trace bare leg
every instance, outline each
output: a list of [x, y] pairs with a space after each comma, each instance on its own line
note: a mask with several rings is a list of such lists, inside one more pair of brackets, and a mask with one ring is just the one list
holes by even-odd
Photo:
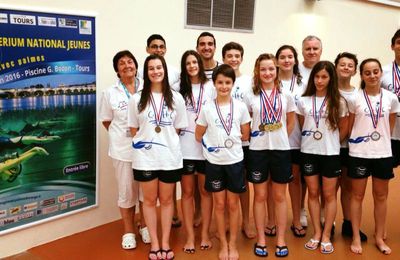
[[229, 260], [235, 260], [239, 259], [239, 253], [237, 249], [237, 239], [239, 223], [239, 194], [233, 193], [229, 191], [227, 191], [227, 199], [229, 211], [230, 234], [230, 237], [228, 245], [229, 251]]
[[201, 197], [199, 189], [197, 188], [199, 184], [198, 177], [199, 174], [195, 174], [197, 175], [194, 175], [195, 188], [194, 189], [194, 200], [195, 204], [194, 209], [194, 221], [193, 223], [194, 227], [199, 227], [201, 224], [202, 219], [201, 218], [202, 214], [201, 209], [202, 211], [201, 204]]
[[320, 241], [322, 235], [322, 231], [320, 223], [320, 208], [321, 210], [320, 201], [320, 191], [319, 178], [318, 174], [313, 176], [306, 176], [305, 179], [307, 184], [308, 192], [308, 202], [311, 219], [313, 225], [314, 231], [313, 239], [316, 240]]
[[289, 192], [291, 201], [293, 218], [292, 223], [293, 227], [296, 229], [298, 234], [305, 234], [305, 230], [301, 231], [298, 230], [302, 230], [302, 226], [300, 222], [300, 215], [301, 205], [302, 191], [301, 176], [300, 169], [299, 165], [293, 164], [292, 165], [292, 173], [294, 178], [293, 178], [292, 182], [289, 183]]
[[351, 191], [352, 191], [351, 196], [350, 206], [351, 220], [353, 232], [353, 238], [352, 243], [350, 248], [353, 253], [360, 254], [362, 253], [362, 248], [360, 234], [359, 232], [361, 223], [362, 211], [362, 204], [364, 197], [368, 179], [364, 178], [362, 179], [351, 179], [352, 186]]
[[285, 236], [285, 232], [287, 223], [287, 211], [286, 194], [287, 184], [282, 184], [273, 182], [272, 186], [274, 203], [275, 207], [275, 211], [277, 224], [277, 241], [276, 245], [279, 246], [286, 246]]
[[242, 216], [242, 229], [244, 232], [246, 237], [250, 239], [255, 238], [256, 236], [255, 232], [251, 226], [250, 225], [250, 219], [249, 215], [250, 211], [250, 199], [249, 184], [250, 183], [246, 182], [246, 191], [242, 193], [240, 193], [239, 198], [240, 196], [240, 201]]
[[373, 183], [372, 181], [373, 189], [374, 207], [375, 229], [375, 237], [376, 245], [382, 253], [387, 255], [391, 254], [391, 248], [384, 242], [385, 232], [386, 221], [387, 207], [388, 185], [389, 180], [385, 180], [376, 178], [373, 178]]
[[205, 175], [203, 174], [198, 174], [198, 182], [199, 186], [198, 187], [200, 192], [201, 200], [201, 211], [202, 219], [201, 240], [201, 249], [209, 249], [212, 247], [212, 243], [210, 239], [209, 231], [211, 222], [213, 203], [212, 194], [206, 191], [204, 187], [205, 183]]
[[220, 244], [219, 259], [222, 260], [228, 260], [229, 255], [227, 237], [226, 238], [225, 223], [225, 218], [226, 196], [226, 191], [224, 190], [222, 191], [213, 193], [213, 197], [215, 216], [217, 224], [217, 228], [219, 236]]
[[266, 227], [269, 229], [265, 230], [270, 233], [271, 229], [272, 227], [273, 229], [276, 225], [275, 220], [275, 212], [274, 208], [275, 208], [274, 204], [272, 188], [272, 182], [270, 178], [267, 182], [267, 204], [268, 216], [267, 223]]
[[181, 183], [182, 187], [182, 198], [181, 202], [182, 208], [183, 218], [187, 236], [186, 242], [183, 248], [186, 249], [194, 249], [195, 236], [194, 231], [193, 225], [194, 211], [194, 202], [195, 176], [192, 174], [188, 175], [182, 175]]
[[265, 206], [267, 194], [267, 182], [257, 184], [253, 184], [254, 190], [254, 201], [253, 208], [255, 221], [257, 232], [257, 244], [261, 246], [265, 246], [266, 242], [264, 232], [265, 226], [266, 204]]
[[151, 251], [158, 251], [160, 248], [159, 241], [157, 235], [157, 215], [156, 208], [158, 192], [158, 179], [154, 179], [154, 180], [146, 182], [140, 182], [140, 185], [143, 191], [144, 200], [143, 203], [143, 213], [149, 232], [151, 240]]
[[174, 205], [173, 196], [176, 184], [174, 183], [169, 183], [159, 182], [159, 197], [162, 219], [161, 217], [162, 239], [162, 249], [170, 249], [169, 241], [171, 228], [172, 218], [174, 211]]
[[322, 177], [322, 183], [323, 181], [322, 188], [322, 192], [325, 203], [325, 223], [321, 240], [321, 242], [330, 242], [331, 230], [336, 216], [337, 208], [337, 192], [336, 194], [337, 188], [338, 179], [337, 177], [333, 178], [330, 178]]

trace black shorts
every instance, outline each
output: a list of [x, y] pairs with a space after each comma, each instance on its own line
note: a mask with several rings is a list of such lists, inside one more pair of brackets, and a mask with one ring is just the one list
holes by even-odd
[[290, 150], [291, 152], [291, 163], [293, 164], [300, 165], [301, 163], [301, 154], [300, 149], [294, 149]]
[[209, 192], [217, 192], [222, 191], [226, 189], [234, 193], [241, 193], [246, 191], [246, 188], [244, 174], [244, 166], [243, 161], [234, 164], [226, 165], [217, 165], [206, 161], [206, 165], [205, 170], [206, 174], [205, 185], [205, 189]]
[[190, 175], [196, 173], [205, 174], [205, 160], [188, 160], [184, 159], [183, 161], [183, 165], [182, 174], [185, 175]]
[[301, 153], [302, 157], [302, 161], [301, 168], [302, 173], [305, 177], [310, 176], [318, 175], [329, 178], [333, 178], [341, 176], [341, 172], [340, 155], [318, 155], [305, 153]]
[[393, 170], [391, 162], [392, 162], [392, 157], [375, 159], [370, 159], [354, 157], [349, 156], [349, 166], [348, 175], [350, 178], [359, 179], [366, 178], [370, 176], [380, 179], [386, 180], [390, 179], [394, 177]]
[[393, 168], [395, 168], [400, 165], [400, 140], [391, 140], [391, 145], [393, 161]]
[[340, 158], [341, 166], [347, 168], [348, 168], [349, 164], [349, 148], [340, 148]]
[[167, 183], [175, 183], [181, 180], [181, 177], [182, 169], [170, 170], [165, 171], [163, 170], [156, 170], [152, 171], [140, 170], [133, 169], [134, 174], [134, 178], [136, 181], [143, 182], [147, 182], [153, 180], [157, 178], [162, 182]]
[[291, 150], [263, 150], [259, 151], [251, 150], [249, 152], [249, 170], [247, 173], [247, 181], [254, 183], [262, 183], [268, 180], [269, 174], [271, 174], [271, 178], [273, 182], [280, 183], [290, 183], [293, 177], [291, 170]]
[[243, 161], [245, 169], [248, 170], [249, 160], [249, 146], [242, 146], [243, 153], [244, 155], [244, 159]]

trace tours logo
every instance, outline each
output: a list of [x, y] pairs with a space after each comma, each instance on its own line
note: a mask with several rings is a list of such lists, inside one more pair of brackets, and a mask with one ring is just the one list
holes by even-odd
[[36, 25], [36, 16], [26, 15], [10, 14], [10, 23], [13, 24], [25, 25], [29, 25], [33, 26]]

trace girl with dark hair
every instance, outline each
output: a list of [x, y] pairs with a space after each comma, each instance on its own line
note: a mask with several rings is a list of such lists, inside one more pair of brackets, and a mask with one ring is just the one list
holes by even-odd
[[[136, 240], [133, 232], [134, 226], [135, 207], [139, 197], [139, 183], [133, 179], [132, 170], [132, 158], [131, 137], [127, 121], [128, 107], [128, 102], [132, 97], [142, 86], [143, 82], [136, 77], [138, 66], [136, 59], [130, 51], [125, 50], [117, 53], [113, 59], [113, 67], [119, 79], [114, 85], [104, 91], [100, 100], [99, 119], [108, 132], [109, 140], [109, 155], [112, 159], [118, 186], [118, 203], [124, 226], [124, 234], [122, 238], [122, 248], [127, 249], [132, 249], [136, 247]], [[139, 233], [142, 237], [143, 243], [150, 243], [150, 238], [148, 230], [145, 224], [144, 217], [141, 215], [141, 220], [139, 229]], [[141, 214], [144, 210], [140, 209]]]
[[[297, 117], [295, 117], [293, 130], [289, 137], [289, 142], [291, 150], [291, 157], [292, 161], [291, 170], [293, 175], [293, 179], [289, 184], [289, 192], [291, 200], [293, 218], [291, 228], [294, 236], [299, 237], [305, 237], [306, 232], [303, 226], [307, 227], [307, 219], [305, 209], [301, 207], [304, 200], [302, 200], [302, 187], [300, 167], [300, 155], [301, 133], [300, 126]], [[276, 56], [279, 68], [279, 72], [278, 76], [282, 89], [290, 93], [294, 99], [296, 104], [304, 91], [304, 86], [301, 81], [302, 78], [299, 71], [298, 66], [299, 63], [297, 53], [293, 46], [287, 45], [283, 45], [276, 51]]]
[[[338, 88], [338, 84], [336, 72], [334, 65], [328, 61], [320, 61], [312, 69], [306, 90], [298, 103], [299, 120], [302, 131], [301, 150], [302, 162], [301, 169], [306, 181], [308, 189], [308, 204], [314, 231], [312, 238], [305, 244], [305, 248], [312, 250], [318, 249], [319, 244], [321, 253], [328, 254], [333, 252], [334, 248], [330, 240], [331, 232], [336, 214], [337, 207], [336, 196], [336, 188], [341, 171], [340, 160], [340, 141], [346, 137], [348, 124], [347, 109], [345, 101], [340, 95]], [[323, 228], [321, 228], [320, 215], [321, 215], [320, 194], [320, 190], [322, 193], [322, 198], [325, 202], [325, 222]]]
[[[146, 222], [151, 238], [151, 247], [148, 259], [174, 259], [174, 254], [170, 247], [169, 241], [173, 212], [173, 193], [176, 182], [180, 181], [183, 164], [178, 133], [180, 129], [188, 126], [185, 103], [181, 95], [175, 91], [171, 91], [168, 81], [167, 68], [163, 57], [156, 55], [151, 55], [146, 58], [144, 65], [144, 81], [143, 90], [135, 95], [129, 100], [128, 113], [128, 123], [132, 136], [133, 158], [132, 162], [135, 180], [139, 181], [143, 191], [144, 201], [143, 209]], [[162, 238], [160, 242], [157, 236], [157, 215], [156, 208], [158, 198], [161, 206], [161, 220]]]
[[[210, 193], [206, 191], [204, 187], [205, 179], [205, 160], [202, 152], [202, 148], [201, 144], [195, 140], [195, 130], [197, 118], [203, 106], [207, 103], [213, 101], [214, 89], [212, 82], [208, 80], [205, 74], [201, 58], [199, 54], [192, 50], [188, 50], [182, 55], [181, 64], [181, 79], [179, 83], [180, 92], [185, 100], [187, 117], [189, 121], [189, 126], [181, 130], [179, 135], [183, 157], [183, 161], [184, 169], [181, 181], [182, 193], [182, 209], [187, 237], [186, 242], [183, 248], [185, 253], [195, 253], [194, 215], [194, 194], [197, 182], [200, 193], [201, 201], [201, 209], [202, 225], [200, 249], [204, 250], [212, 248], [212, 243], [210, 239], [209, 233], [212, 211], [212, 197]], [[198, 182], [194, 179], [198, 177]]]
[[273, 202], [277, 225], [276, 232], [277, 238], [275, 256], [282, 257], [288, 256], [289, 252], [285, 239], [285, 234], [287, 218], [287, 214], [286, 191], [288, 184], [293, 178], [291, 171], [291, 157], [289, 140], [289, 136], [293, 129], [294, 125], [296, 105], [293, 98], [289, 92], [283, 91], [279, 88], [278, 79], [278, 65], [275, 57], [271, 54], [262, 54], [256, 59], [254, 70], [254, 80], [253, 91], [245, 96], [244, 100], [252, 116], [252, 123], [251, 136], [249, 150], [249, 164], [247, 174], [247, 178], [249, 182], [253, 183], [254, 189], [254, 215], [257, 232], [257, 242], [254, 246], [254, 254], [258, 256], [267, 256], [267, 252], [265, 236], [265, 206], [267, 191], [267, 182], [269, 178], [272, 184], [270, 186]]
[[391, 250], [385, 242], [385, 225], [387, 209], [388, 184], [390, 179], [394, 177], [391, 161], [392, 160], [391, 137], [395, 122], [397, 113], [400, 112], [400, 106], [396, 95], [387, 90], [380, 87], [382, 72], [381, 63], [376, 59], [366, 59], [360, 64], [361, 84], [361, 89], [358, 91], [353, 103], [349, 103], [349, 130], [350, 134], [349, 141], [349, 170], [348, 174], [351, 179], [352, 187], [350, 206], [352, 227], [353, 229], [353, 240], [350, 248], [353, 253], [361, 254], [362, 250], [360, 233], [360, 229], [362, 210], [362, 204], [369, 176], [372, 176], [372, 192], [374, 200], [375, 234], [375, 242], [377, 247], [382, 253], [387, 255], [391, 253]]

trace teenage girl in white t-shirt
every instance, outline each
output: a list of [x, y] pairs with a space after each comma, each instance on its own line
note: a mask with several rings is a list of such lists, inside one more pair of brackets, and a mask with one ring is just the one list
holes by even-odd
[[[291, 229], [295, 237], [304, 237], [306, 233], [300, 221], [301, 204], [302, 196], [302, 187], [300, 167], [300, 156], [301, 134], [300, 126], [297, 117], [295, 117], [294, 128], [289, 137], [289, 141], [291, 149], [291, 157], [292, 163], [291, 168], [293, 176], [293, 180], [289, 184], [289, 192], [291, 200], [293, 217]], [[279, 72], [278, 76], [282, 89], [290, 93], [297, 104], [304, 91], [304, 86], [302, 83], [302, 77], [300, 74], [298, 66], [299, 62], [297, 52], [293, 46], [287, 45], [283, 45], [276, 51], [276, 56], [279, 67]]]
[[[129, 102], [128, 121], [132, 136], [133, 158], [132, 162], [135, 180], [139, 181], [143, 191], [144, 201], [143, 209], [145, 218], [151, 236], [151, 248], [149, 254], [149, 259], [174, 259], [174, 254], [170, 247], [169, 241], [173, 211], [173, 193], [176, 182], [180, 180], [183, 162], [178, 133], [180, 129], [188, 126], [185, 103], [181, 95], [175, 91], [171, 91], [168, 81], [167, 68], [164, 59], [158, 55], [151, 55], [146, 58], [144, 65], [144, 81], [143, 90], [132, 97]], [[161, 206], [161, 217], [162, 238], [160, 244], [157, 234], [157, 213], [156, 208], [158, 198]]]
[[[304, 246], [310, 250], [316, 250], [320, 244], [320, 251], [325, 254], [332, 253], [334, 249], [330, 239], [332, 226], [336, 215], [337, 204], [336, 199], [336, 188], [340, 174], [340, 140], [344, 139], [347, 134], [347, 107], [343, 98], [341, 98], [338, 88], [336, 71], [334, 65], [328, 61], [320, 61], [313, 67], [307, 87], [303, 95], [298, 102], [299, 120], [302, 130], [301, 150], [302, 162], [301, 169], [305, 177], [308, 189], [308, 204], [314, 231], [312, 238]], [[320, 217], [321, 206], [320, 203], [320, 192], [322, 189], [322, 196], [325, 201], [325, 223], [323, 229], [321, 228]], [[320, 183], [322, 178], [322, 188]]]
[[379, 87], [382, 75], [382, 68], [380, 62], [376, 59], [366, 59], [360, 64], [361, 84], [361, 88], [358, 92], [354, 101], [349, 104], [350, 115], [349, 120], [350, 135], [349, 140], [349, 177], [352, 178], [352, 189], [350, 209], [353, 232], [353, 240], [351, 246], [351, 251], [355, 253], [362, 254], [361, 240], [359, 232], [360, 228], [362, 211], [362, 204], [369, 176], [372, 176], [372, 192], [374, 199], [375, 233], [375, 242], [377, 247], [382, 253], [387, 255], [391, 253], [391, 250], [385, 242], [385, 225], [387, 209], [388, 184], [390, 179], [394, 177], [391, 163], [392, 157], [391, 143], [390, 141], [396, 118], [396, 113], [400, 112], [400, 106], [396, 95], [387, 90]]
[[276, 232], [277, 236], [275, 256], [282, 257], [288, 256], [289, 252], [285, 239], [285, 234], [287, 218], [287, 214], [286, 193], [287, 185], [293, 178], [291, 171], [291, 156], [289, 140], [289, 136], [294, 127], [295, 113], [296, 108], [294, 100], [290, 93], [285, 91], [281, 91], [278, 79], [277, 61], [272, 54], [262, 54], [256, 59], [254, 70], [254, 82], [253, 91], [249, 93], [245, 96], [245, 102], [252, 116], [252, 122], [251, 137], [249, 151], [249, 164], [247, 174], [248, 181], [253, 183], [254, 189], [254, 214], [257, 230], [258, 237], [257, 242], [254, 246], [254, 254], [258, 256], [266, 256], [267, 254], [264, 230], [265, 226], [265, 203], [267, 192], [267, 180], [271, 178], [272, 182], [271, 186], [274, 208], [276, 215], [277, 228]]
[[[99, 119], [108, 132], [109, 140], [109, 155], [113, 160], [118, 187], [118, 203], [124, 226], [124, 234], [122, 238], [122, 248], [127, 249], [132, 249], [136, 247], [136, 240], [133, 232], [134, 226], [135, 206], [137, 203], [139, 195], [139, 183], [133, 179], [132, 168], [132, 158], [131, 137], [127, 121], [128, 106], [128, 102], [133, 95], [139, 90], [143, 82], [136, 78], [138, 64], [132, 53], [128, 49], [117, 53], [113, 59], [113, 67], [119, 79], [116, 84], [103, 91], [100, 102]], [[139, 231], [145, 244], [150, 242], [149, 233], [144, 221], [143, 212], [141, 207], [141, 223]]]
[[184, 170], [181, 181], [182, 193], [182, 211], [187, 235], [186, 242], [183, 248], [185, 253], [195, 253], [194, 216], [194, 192], [197, 188], [195, 178], [197, 172], [198, 183], [201, 199], [201, 211], [202, 225], [200, 249], [204, 250], [212, 248], [212, 243], [210, 239], [209, 233], [212, 211], [212, 197], [210, 193], [206, 191], [204, 187], [205, 181], [205, 160], [202, 152], [202, 145], [195, 140], [195, 133], [196, 121], [203, 106], [207, 103], [213, 100], [214, 89], [213, 82], [208, 80], [204, 72], [203, 64], [200, 56], [195, 50], [188, 50], [182, 55], [181, 64], [181, 78], [179, 84], [180, 92], [185, 101], [186, 107], [186, 111], [189, 122], [189, 127], [180, 130], [180, 139], [183, 156], [183, 160]]

